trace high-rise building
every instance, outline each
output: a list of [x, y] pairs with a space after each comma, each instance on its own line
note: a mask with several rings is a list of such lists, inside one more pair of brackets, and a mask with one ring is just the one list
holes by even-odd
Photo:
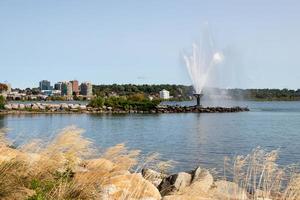
[[7, 88], [6, 92], [9, 93], [10, 93], [12, 88], [11, 89], [11, 84], [6, 82], [7, 83], [3, 83], [7, 86]]
[[72, 83], [70, 82], [65, 81], [67, 82], [62, 82], [61, 87], [61, 95], [68, 96], [72, 96], [73, 93], [72, 88]]
[[92, 84], [89, 82], [83, 82], [82, 84], [81, 82], [80, 89], [80, 94], [86, 96], [91, 96], [93, 95], [92, 88]]
[[73, 83], [72, 84], [72, 90], [74, 95], [78, 95], [79, 93], [79, 85], [77, 80], [73, 80], [69, 82]]
[[42, 90], [51, 90], [52, 89], [51, 86], [50, 81], [46, 80], [43, 80], [39, 82], [39, 89]]
[[54, 84], [54, 89], [57, 90], [62, 90], [62, 82], [58, 82]]

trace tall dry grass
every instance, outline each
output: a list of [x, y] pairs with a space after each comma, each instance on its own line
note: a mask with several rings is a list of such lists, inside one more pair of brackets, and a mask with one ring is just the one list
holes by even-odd
[[115, 188], [109, 187], [113, 184], [119, 186], [123, 191], [116, 192], [112, 197], [116, 199], [137, 199], [151, 194], [149, 183], [143, 180], [136, 172], [140, 172], [141, 168], [150, 165], [152, 166], [159, 165], [167, 166], [159, 162], [157, 153], [147, 157], [141, 157], [139, 151], [135, 150], [128, 150], [124, 144], [120, 144], [102, 151], [97, 150], [91, 141], [82, 136], [83, 130], [72, 126], [64, 129], [51, 141], [47, 143], [37, 140], [35, 140], [19, 148], [12, 148], [5, 136], [5, 130], [1, 130], [0, 141], [0, 199], [27, 199], [34, 200], [51, 199], [55, 200], [72, 199], [103, 199]]
[[268, 152], [260, 148], [256, 148], [249, 154], [245, 156], [238, 156], [233, 159], [226, 158], [225, 163], [224, 178], [231, 177], [230, 180], [237, 184], [240, 188], [249, 193], [249, 199], [257, 199], [290, 200], [300, 200], [300, 175], [298, 171], [297, 172], [298, 167], [294, 165], [288, 166], [280, 166], [277, 164], [278, 156], [278, 150]]
[[[5, 137], [5, 130], [0, 131], [0, 199], [56, 200], [75, 199], [141, 199], [151, 196], [155, 199], [159, 199], [160, 195], [154, 186], [142, 178], [138, 173], [144, 168], [151, 168], [163, 174], [175, 163], [169, 162], [161, 162], [158, 154], [153, 154], [142, 157], [139, 151], [127, 149], [124, 144], [120, 144], [102, 151], [95, 147], [91, 141], [83, 137], [83, 130], [75, 127], [67, 127], [60, 132], [53, 140], [45, 144], [43, 141], [35, 140], [18, 148], [13, 148], [11, 144]], [[278, 155], [278, 151], [267, 152], [258, 148], [246, 156], [238, 156], [233, 159], [225, 159], [224, 179], [231, 177], [230, 180], [237, 184], [241, 189], [247, 191], [249, 199], [300, 200], [300, 175], [296, 170], [295, 166], [282, 167], [277, 164]], [[188, 197], [191, 199], [198, 199], [203, 194], [190, 188]], [[214, 195], [206, 194], [209, 198], [214, 199]], [[238, 195], [233, 199], [237, 199]]]

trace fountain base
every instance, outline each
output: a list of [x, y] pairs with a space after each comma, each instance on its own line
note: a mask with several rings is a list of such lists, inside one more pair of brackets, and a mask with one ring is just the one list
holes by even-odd
[[197, 101], [197, 102], [196, 106], [198, 107], [202, 107], [201, 106], [200, 100], [203, 95], [204, 94], [195, 94], [197, 93], [193, 94], [195, 97]]

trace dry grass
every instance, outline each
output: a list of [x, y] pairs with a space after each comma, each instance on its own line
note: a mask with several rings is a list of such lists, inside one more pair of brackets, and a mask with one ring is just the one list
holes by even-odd
[[278, 150], [267, 152], [260, 148], [258, 148], [254, 150], [247, 156], [237, 156], [234, 160], [225, 159], [225, 163], [224, 178], [226, 179], [227, 176], [233, 176], [232, 181], [240, 186], [241, 188], [250, 193], [249, 198], [252, 199], [260, 199], [287, 200], [300, 200], [300, 180], [299, 175], [296, 170], [297, 166], [280, 167], [276, 162], [278, 158]]
[[[133, 173], [138, 171], [148, 162], [154, 164], [155, 162], [150, 157], [142, 159], [139, 155], [139, 151], [127, 149], [124, 144], [119, 144], [100, 153], [94, 148], [91, 141], [82, 137], [83, 130], [75, 127], [69, 127], [64, 129], [58, 134], [54, 140], [46, 144], [41, 141], [35, 140], [28, 144], [16, 149], [11, 147], [5, 136], [5, 130], [1, 131], [0, 140], [0, 199], [29, 199], [34, 200], [51, 199], [55, 200], [72, 199], [102, 199], [106, 195], [110, 195], [111, 191], [110, 185], [113, 183], [123, 189], [113, 194], [116, 199], [137, 199], [152, 194], [149, 190], [149, 182], [145, 181], [140, 175]], [[146, 162], [139, 164], [142, 160]]]
[[[55, 139], [45, 144], [41, 141], [36, 140], [19, 148], [13, 148], [5, 136], [5, 130], [0, 131], [0, 199], [58, 200], [73, 199], [139, 199], [151, 196], [155, 199], [160, 199], [160, 195], [154, 186], [144, 179], [138, 174], [142, 168], [151, 168], [163, 174], [175, 163], [169, 162], [160, 162], [159, 154], [152, 154], [142, 158], [139, 151], [127, 149], [124, 144], [119, 144], [104, 151], [100, 152], [94, 147], [92, 142], [82, 136], [83, 130], [75, 127], [68, 127], [60, 132]], [[251, 193], [248, 198], [255, 200], [260, 198], [265, 199], [267, 198], [275, 200], [300, 200], [300, 175], [294, 170], [297, 169], [293, 166], [283, 168], [277, 165], [278, 151], [266, 152], [259, 148], [246, 156], [237, 156], [234, 160], [226, 159], [225, 164], [224, 177], [232, 177], [231, 181], [237, 184], [243, 189]], [[203, 193], [187, 189], [189, 199], [198, 199]], [[206, 194], [208, 198], [214, 195]]]

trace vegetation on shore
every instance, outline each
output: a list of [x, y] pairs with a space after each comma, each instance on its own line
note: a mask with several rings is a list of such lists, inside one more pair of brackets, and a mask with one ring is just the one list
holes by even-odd
[[[152, 96], [158, 98], [159, 91], [163, 89], [170, 91], [170, 94], [173, 98], [169, 100], [174, 100], [178, 101], [183, 100], [190, 100], [190, 98], [193, 94], [193, 87], [184, 85], [177, 85], [165, 84], [151, 85], [143, 84], [145, 85], [124, 84], [122, 85], [115, 84], [111, 85], [93, 85], [93, 93], [98, 96], [111, 96], [109, 95], [127, 96], [132, 95], [138, 93], [142, 93], [147, 96]], [[300, 100], [300, 89], [296, 90], [284, 89], [210, 89], [210, 93], [217, 95], [224, 94], [234, 99], [238, 99], [262, 101], [296, 101]]]
[[124, 110], [125, 111], [132, 110], [145, 111], [149, 111], [156, 108], [157, 104], [158, 106], [160, 102], [159, 100], [151, 100], [147, 98], [144, 94], [140, 93], [135, 93], [137, 94], [130, 95], [126, 97], [127, 96], [113, 97], [115, 96], [103, 98], [99, 96], [91, 100], [88, 105], [95, 108], [103, 108], [103, 106], [108, 107], [110, 107], [115, 110], [116, 109]]
[[3, 110], [6, 102], [5, 98], [1, 95], [0, 96], [0, 111], [2, 108]]
[[113, 95], [124, 96], [129, 96], [137, 94], [141, 94], [141, 93], [147, 96], [151, 96], [155, 98], [159, 98], [159, 92], [164, 89], [168, 90], [170, 93], [170, 97], [171, 95], [174, 99], [175, 100], [188, 100], [190, 95], [193, 93], [193, 88], [190, 86], [181, 85], [169, 84], [163, 84], [151, 85], [145, 84], [141, 85], [129, 84], [114, 84], [110, 85], [93, 85], [93, 94], [99, 96], [109, 96]]
[[[157, 153], [144, 158], [139, 155], [139, 151], [129, 150], [122, 144], [117, 145], [104, 151], [99, 151], [91, 141], [82, 136], [82, 130], [75, 127], [68, 127], [60, 132], [54, 140], [46, 143], [36, 140], [19, 147], [13, 147], [2, 133], [0, 139], [0, 199], [54, 200], [77, 199], [85, 200], [92, 199], [117, 199], [126, 200], [151, 199], [158, 200], [162, 198], [157, 188], [147, 177], [142, 177], [139, 173], [144, 167], [156, 170], [163, 175], [170, 166], [170, 162], [158, 162]], [[294, 167], [281, 168], [276, 162], [278, 155], [278, 151], [266, 152], [261, 149], [255, 149], [252, 153], [246, 156], [238, 156], [232, 160], [225, 159], [224, 179], [231, 177], [229, 182], [222, 180], [208, 187], [205, 180], [188, 185], [182, 190], [163, 197], [164, 200], [180, 199], [199, 200], [197, 199], [218, 200], [225, 199], [232, 200], [245, 199], [256, 200], [261, 199], [284, 200], [298, 200], [300, 196], [300, 174], [295, 172]], [[207, 188], [206, 192], [201, 190], [202, 187]]]

